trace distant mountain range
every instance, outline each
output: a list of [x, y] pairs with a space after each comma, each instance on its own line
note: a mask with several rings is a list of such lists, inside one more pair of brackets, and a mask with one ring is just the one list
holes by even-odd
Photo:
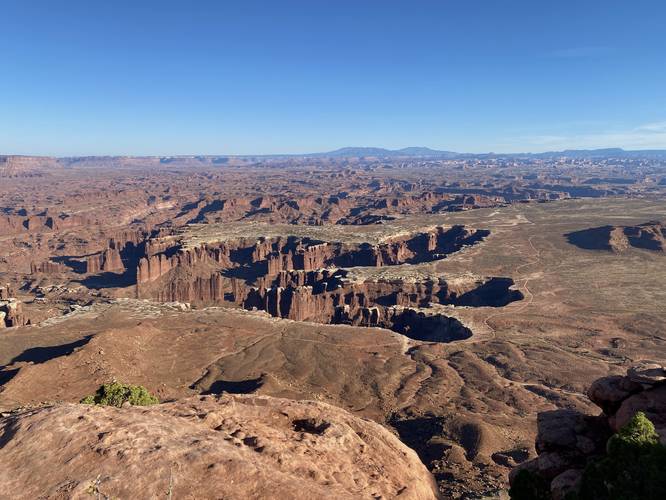
[[8, 162], [15, 164], [19, 162], [23, 164], [38, 162], [55, 162], [68, 165], [84, 163], [123, 161], [157, 161], [162, 164], [183, 162], [211, 164], [226, 164], [234, 158], [256, 160], [286, 158], [364, 158], [449, 159], [495, 159], [499, 158], [510, 159], [543, 159], [569, 157], [578, 159], [625, 158], [640, 158], [666, 160], [666, 150], [626, 150], [619, 148], [613, 148], [582, 150], [568, 150], [537, 153], [464, 153], [433, 149], [426, 147], [408, 147], [400, 149], [390, 149], [374, 147], [345, 147], [333, 151], [307, 154], [241, 155], [186, 155], [164, 156], [101, 156], [46, 157], [18, 155], [0, 155], [0, 168], [7, 166]]
[[370, 157], [393, 158], [399, 157], [451, 159], [472, 158], [546, 158], [559, 157], [582, 158], [602, 158], [606, 157], [625, 158], [653, 158], [666, 159], [666, 150], [625, 150], [621, 148], [612, 148], [585, 150], [569, 150], [538, 153], [488, 153], [476, 154], [437, 150], [426, 147], [408, 147], [396, 150], [372, 147], [346, 147], [332, 151], [299, 156], [332, 157]]
[[604, 157], [629, 158], [666, 158], [666, 150], [625, 150], [621, 148], [607, 148], [603, 149], [581, 150], [569, 150], [549, 152], [534, 154], [528, 154], [525, 156], [542, 157], [548, 157], [561, 156], [579, 158], [600, 158]]
[[435, 150], [425, 147], [410, 147], [394, 150], [382, 148], [370, 147], [346, 147], [332, 151], [323, 153], [317, 153], [313, 155], [305, 155], [308, 156], [334, 157], [366, 157], [370, 156], [379, 157], [426, 157], [449, 158], [454, 158], [462, 155], [456, 152]]

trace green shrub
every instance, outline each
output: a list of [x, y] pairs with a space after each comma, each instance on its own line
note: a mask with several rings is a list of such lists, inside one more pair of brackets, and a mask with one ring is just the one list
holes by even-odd
[[666, 500], [666, 448], [660, 444], [653, 424], [642, 412], [638, 412], [620, 431], [609, 439], [607, 446], [607, 455], [589, 464], [584, 471], [578, 498], [582, 500]]
[[622, 455], [629, 453], [644, 451], [654, 446], [659, 444], [659, 437], [652, 422], [646, 416], [643, 412], [637, 412], [631, 420], [614, 435], [609, 440], [607, 446], [607, 451], [609, 455]]
[[142, 386], [124, 384], [117, 382], [112, 382], [101, 386], [94, 394], [83, 398], [80, 402], [84, 404], [90, 404], [121, 407], [126, 402], [132, 405], [143, 406], [155, 404], [159, 403], [158, 398], [150, 394], [146, 388]]
[[[566, 495], [566, 500], [666, 500], [666, 447], [659, 443], [659, 438], [651, 421], [642, 412], [638, 412], [626, 425], [610, 438], [607, 444], [607, 454], [589, 463], [583, 473], [579, 493], [572, 492]], [[523, 470], [517, 474], [509, 493], [512, 500], [551, 500], [549, 484], [537, 474]]]

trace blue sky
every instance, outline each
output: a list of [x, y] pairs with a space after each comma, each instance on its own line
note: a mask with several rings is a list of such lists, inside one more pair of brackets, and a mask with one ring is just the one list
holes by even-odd
[[566, 148], [624, 147], [637, 149], [666, 148], [666, 2], [662, 0], [477, 0], [195, 1], [78, 1], [0, 0], [0, 154], [88, 155], [93, 154], [257, 154], [325, 151], [345, 146], [403, 147], [412, 145], [467, 152], [541, 151]]

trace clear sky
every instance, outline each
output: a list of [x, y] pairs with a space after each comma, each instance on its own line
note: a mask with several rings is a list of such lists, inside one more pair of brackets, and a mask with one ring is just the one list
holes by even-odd
[[666, 148], [666, 0], [314, 0], [124, 1], [0, 0], [0, 154], [90, 155], [95, 154], [254, 154], [320, 152], [346, 146], [421, 146], [465, 152], [507, 152], [599, 147]]

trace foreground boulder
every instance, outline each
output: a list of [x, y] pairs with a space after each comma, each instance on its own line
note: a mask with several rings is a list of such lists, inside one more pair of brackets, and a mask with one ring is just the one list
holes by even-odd
[[64, 497], [89, 499], [91, 494], [103, 498], [216, 498], [235, 499], [258, 498], [401, 498], [424, 499], [437, 498], [437, 487], [432, 477], [415, 453], [379, 424], [353, 416], [341, 409], [319, 402], [300, 402], [268, 397], [226, 395], [198, 397], [147, 407], [105, 407], [76, 404], [64, 404], [11, 413], [0, 421], [0, 483], [4, 494], [11, 498]]

